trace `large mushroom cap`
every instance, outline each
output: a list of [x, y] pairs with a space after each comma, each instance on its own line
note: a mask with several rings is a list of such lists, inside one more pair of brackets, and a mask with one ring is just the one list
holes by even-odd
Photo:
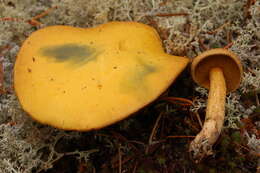
[[85, 29], [66, 26], [53, 26], [44, 28], [33, 33], [24, 43], [21, 48], [16, 61], [14, 71], [14, 84], [16, 93], [21, 104], [24, 110], [30, 114], [33, 118], [42, 123], [51, 125], [59, 128], [73, 130], [88, 130], [100, 128], [118, 121], [137, 111], [157, 98], [169, 86], [190, 61], [186, 58], [172, 56], [165, 54], [159, 37], [154, 29], [146, 25], [134, 22], [112, 22], [93, 28]]
[[218, 49], [212, 49], [205, 52], [194, 58], [191, 66], [191, 70], [192, 76], [195, 82], [202, 86], [206, 88], [209, 88], [210, 83], [209, 78], [210, 70], [215, 67], [218, 67], [222, 69], [226, 82], [227, 88], [227, 92], [230, 92], [236, 90], [239, 86], [242, 76], [242, 66], [240, 61], [238, 57], [234, 54], [226, 49], [220, 48], [216, 48]]

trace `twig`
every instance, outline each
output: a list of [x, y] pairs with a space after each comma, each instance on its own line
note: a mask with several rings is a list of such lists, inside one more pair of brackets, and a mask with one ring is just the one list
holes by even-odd
[[236, 142], [232, 142], [241, 148], [245, 149], [246, 151], [250, 151], [250, 149]]
[[112, 131], [111, 132], [112, 134], [114, 138], [115, 138], [120, 141], [125, 142], [134, 150], [136, 151], [134, 152], [139, 152], [139, 151], [135, 145], [134, 146], [131, 142], [130, 143], [128, 139], [119, 133]]
[[9, 121], [11, 122], [6, 123], [11, 126], [11, 127], [16, 125], [18, 123], [14, 121]]
[[57, 6], [53, 6], [55, 7], [52, 7], [43, 12], [38, 15], [37, 15], [31, 19], [27, 20], [22, 19], [18, 18], [8, 17], [0, 18], [0, 21], [14, 21], [19, 22], [23, 21], [33, 26], [37, 26], [43, 24], [36, 20], [39, 19], [47, 15], [52, 11], [55, 9], [57, 9]]
[[[0, 57], [3, 56], [4, 56], [4, 54], [12, 48], [10, 45], [5, 45], [5, 46], [0, 48]], [[0, 18], [0, 20], [1, 20], [1, 19]]]
[[202, 121], [201, 121], [199, 113], [196, 111], [195, 114], [197, 119], [199, 123], [201, 128], [203, 127]]
[[251, 16], [250, 11], [251, 10], [249, 10], [251, 6], [255, 4], [256, 0], [247, 0], [246, 4], [244, 8], [244, 15], [245, 19], [247, 19]]
[[230, 22], [227, 22], [225, 23], [214, 30], [213, 31], [209, 31], [206, 33], [211, 34], [215, 34], [221, 30], [228, 25], [230, 25]]
[[[162, 100], [169, 101], [169, 102], [174, 104], [178, 104], [182, 106], [189, 106], [193, 105], [193, 102], [190, 100], [185, 98], [175, 97], [164, 97], [160, 99]], [[184, 103], [179, 103], [181, 102], [186, 102]]]
[[260, 106], [260, 102], [259, 99], [258, 94], [255, 90], [256, 103], [257, 106]]
[[112, 131], [112, 133], [111, 131], [112, 135], [103, 134], [99, 133], [95, 135], [98, 136], [102, 136], [112, 138], [114, 138], [120, 141], [125, 142], [134, 150], [139, 153], [139, 151], [136, 146], [131, 143], [136, 143], [144, 145], [143, 143], [136, 141], [131, 141], [125, 138], [125, 137], [118, 133]]
[[134, 166], [132, 173], [136, 173], [136, 171], [138, 163], [136, 160]]
[[[118, 161], [118, 162], [112, 164], [112, 168], [116, 168], [120, 166], [120, 164], [123, 165], [125, 163], [126, 163], [131, 160], [135, 158], [135, 154], [133, 157], [133, 155], [129, 156], [126, 156], [123, 160], [122, 158], [122, 154], [121, 156], [121, 162]], [[122, 171], [122, 166], [121, 168]]]
[[[192, 128], [192, 130], [194, 130], [195, 132], [199, 132], [201, 130], [193, 123], [194, 122], [193, 119], [191, 120], [190, 119], [184, 119], [184, 123], [186, 124]], [[193, 118], [193, 117], [192, 117]], [[192, 122], [191, 122], [192, 121]]]
[[197, 136], [167, 136], [167, 138], [195, 138]]
[[232, 41], [232, 35], [230, 30], [228, 30], [226, 34], [227, 36], [227, 43], [231, 43]]
[[155, 134], [158, 127], [158, 124], [161, 118], [163, 113], [160, 113], [158, 117], [157, 118], [151, 133], [149, 139], [148, 143], [149, 145], [152, 144], [153, 138]]
[[256, 75], [256, 72], [254, 71], [248, 67], [247, 70], [254, 75]]
[[234, 42], [231, 42], [227, 44], [224, 48], [224, 49], [228, 49], [228, 48], [232, 47], [233, 43]]
[[18, 18], [7, 17], [3, 17], [5, 18], [0, 18], [0, 21], [13, 21], [18, 22], [22, 20]]
[[182, 12], [184, 13], [161, 13], [155, 14], [155, 16], [160, 17], [167, 17], [180, 16], [187, 16], [190, 14], [186, 13]]
[[165, 5], [170, 1], [168, 0], [163, 0], [159, 5], [160, 7]]
[[160, 113], [158, 117], [157, 118], [151, 133], [149, 138], [148, 145], [145, 150], [145, 154], [148, 154], [149, 148], [150, 144], [151, 146], [153, 142], [153, 138], [155, 134], [158, 127], [159, 122], [163, 114], [164, 113]]
[[57, 9], [57, 6], [53, 6], [55, 7], [52, 7], [43, 12], [38, 15], [37, 15], [28, 21], [28, 23], [34, 26], [37, 26], [43, 24], [38, 21], [36, 20], [39, 19], [47, 15], [52, 11], [55, 9]]
[[260, 157], [260, 153], [253, 152], [247, 147], [240, 144], [236, 142], [233, 142], [233, 143], [241, 148], [242, 148], [248, 152], [249, 152], [254, 155], [258, 157]]
[[[87, 168], [87, 164], [85, 162], [81, 161], [80, 162], [78, 168], [78, 173], [82, 173], [86, 172]], [[94, 168], [93, 171], [94, 173]]]
[[198, 41], [200, 46], [204, 51], [205, 51], [209, 49], [204, 43], [204, 39], [203, 41], [200, 37]]
[[[2, 94], [6, 93], [6, 90], [4, 86], [4, 68], [2, 63], [0, 60], [0, 94]], [[3, 47], [0, 49], [0, 57], [4, 56], [5, 53], [12, 48], [10, 45], [7, 45]]]
[[119, 173], [123, 172], [122, 171], [122, 159], [121, 150], [121, 146], [119, 143], [118, 152], [118, 161], [119, 165], [118, 169]]
[[147, 16], [144, 17], [148, 20], [149, 23], [148, 24], [152, 26], [156, 29], [158, 30], [159, 27], [157, 23], [152, 17], [152, 16], [147, 15]]
[[3, 91], [5, 91], [4, 86], [4, 74], [3, 65], [1, 61], [0, 64], [0, 94], [6, 93]]
[[138, 141], [134, 140], [130, 140], [127, 142], [135, 143], [140, 145], [145, 146], [145, 143]]

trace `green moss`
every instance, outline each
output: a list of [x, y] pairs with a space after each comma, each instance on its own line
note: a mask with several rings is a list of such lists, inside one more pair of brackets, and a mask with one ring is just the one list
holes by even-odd
[[221, 151], [222, 149], [224, 153], [228, 148], [230, 144], [230, 142], [231, 142], [229, 137], [227, 136], [223, 137], [223, 139], [221, 141]]
[[165, 165], [166, 161], [167, 160], [163, 157], [157, 157], [157, 162], [158, 160], [159, 165]]
[[239, 131], [234, 131], [236, 132], [233, 132], [231, 136], [232, 140], [233, 141], [239, 143], [241, 142], [241, 135]]
[[256, 113], [260, 113], [260, 106], [259, 106], [255, 108], [254, 111]]

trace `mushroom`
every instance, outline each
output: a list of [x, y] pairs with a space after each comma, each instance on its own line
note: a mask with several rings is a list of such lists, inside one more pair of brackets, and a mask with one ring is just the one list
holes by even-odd
[[220, 135], [224, 120], [225, 112], [225, 100], [226, 94], [235, 90], [239, 87], [243, 71], [241, 63], [239, 59], [236, 55], [229, 51], [221, 48], [217, 48], [205, 52], [193, 59], [191, 66], [191, 73], [193, 78], [195, 82], [204, 87], [210, 90], [209, 92], [207, 104], [205, 121], [201, 131], [190, 144], [190, 151], [192, 151], [194, 155], [194, 158], [199, 159], [203, 158], [204, 156], [212, 154], [212, 147]]
[[41, 29], [31, 34], [28, 39], [24, 42], [19, 52], [15, 63], [14, 72], [14, 85], [16, 94], [23, 109], [34, 119], [42, 123], [50, 125], [61, 129], [86, 131], [103, 127], [121, 120], [127, 117], [153, 101], [167, 89], [170, 85], [186, 66], [189, 62], [188, 58], [173, 56], [165, 53], [159, 36], [153, 28], [144, 24], [133, 22], [112, 22], [92, 28], [78, 28], [67, 26], [52, 26]]

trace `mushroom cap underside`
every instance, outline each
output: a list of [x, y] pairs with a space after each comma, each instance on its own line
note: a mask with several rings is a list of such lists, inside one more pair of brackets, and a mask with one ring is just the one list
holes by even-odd
[[235, 54], [231, 52], [226, 49], [220, 48], [215, 48], [217, 49], [212, 49], [205, 52], [193, 59], [191, 66], [191, 73], [193, 78], [195, 82], [204, 87], [209, 89], [210, 82], [209, 79], [209, 74], [211, 69], [215, 67], [218, 67], [222, 69], [225, 79], [227, 87], [227, 92], [230, 92], [235, 90], [239, 87], [241, 80], [243, 72], [241, 63], [239, 59]]
[[15, 90], [22, 107], [31, 117], [40, 122], [63, 129], [72, 130], [88, 130], [100, 128], [106, 126], [123, 119], [140, 109], [151, 102], [164, 92], [180, 73], [185, 68], [189, 61], [187, 58], [172, 56], [164, 53], [160, 39], [156, 31], [152, 28], [146, 25], [134, 22], [112, 22], [93, 28], [78, 28], [66, 26], [52, 26], [41, 29], [33, 33], [23, 44], [18, 54], [14, 69], [14, 84]]

